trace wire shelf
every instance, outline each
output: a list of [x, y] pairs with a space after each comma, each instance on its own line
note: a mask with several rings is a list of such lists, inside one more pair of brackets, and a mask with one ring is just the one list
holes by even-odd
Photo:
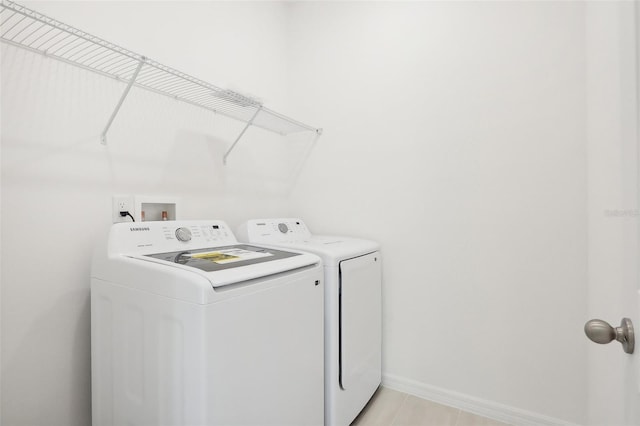
[[38, 12], [8, 0], [2, 0], [0, 7], [0, 41], [26, 49], [108, 77], [114, 78], [129, 85], [103, 133], [104, 136], [131, 86], [145, 89], [246, 123], [247, 127], [251, 125], [284, 135], [298, 132], [311, 131], [321, 134], [321, 130], [295, 120], [264, 107], [260, 101], [230, 90], [226, 90], [97, 37], [46, 16]]

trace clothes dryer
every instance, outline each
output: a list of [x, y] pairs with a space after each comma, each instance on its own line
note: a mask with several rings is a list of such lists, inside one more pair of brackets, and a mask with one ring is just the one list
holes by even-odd
[[113, 225], [106, 243], [101, 245], [94, 256], [91, 281], [92, 416], [94, 426], [133, 425], [322, 425], [323, 421], [323, 278], [321, 262], [317, 256], [290, 249], [276, 249], [238, 243], [224, 221], [202, 221], [122, 223]]
[[312, 235], [301, 219], [289, 218], [285, 219], [258, 219], [250, 220], [239, 227], [237, 231], [238, 238], [242, 241], [289, 249], [295, 249], [315, 254], [321, 257], [324, 265], [325, 289], [325, 424], [332, 426], [345, 426], [350, 424], [363, 408], [381, 383], [381, 255], [378, 243], [361, 239], [342, 237]]

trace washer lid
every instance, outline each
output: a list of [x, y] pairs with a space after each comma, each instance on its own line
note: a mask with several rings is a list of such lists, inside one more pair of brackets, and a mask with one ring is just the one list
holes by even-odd
[[130, 257], [167, 266], [190, 271], [206, 278], [214, 288], [267, 277], [277, 274], [283, 273], [310, 266], [320, 264], [320, 258], [308, 253], [302, 253], [248, 245], [234, 245], [229, 246], [151, 254], [147, 255], [135, 255]]
[[302, 255], [298, 253], [248, 245], [233, 245], [227, 246], [178, 251], [163, 253], [149, 254], [145, 256], [195, 268], [208, 272], [243, 267], [260, 263], [268, 262]]

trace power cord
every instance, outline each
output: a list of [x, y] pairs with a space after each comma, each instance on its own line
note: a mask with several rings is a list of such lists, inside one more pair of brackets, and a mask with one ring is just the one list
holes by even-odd
[[129, 216], [134, 223], [135, 221], [135, 220], [133, 216], [127, 211], [120, 211], [120, 216], [123, 217]]

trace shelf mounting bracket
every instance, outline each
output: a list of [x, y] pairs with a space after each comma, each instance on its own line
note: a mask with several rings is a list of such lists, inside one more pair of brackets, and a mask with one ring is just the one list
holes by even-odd
[[107, 141], [106, 135], [121, 107], [131, 88], [135, 82], [138, 75], [143, 66], [146, 62], [146, 57], [142, 56], [140, 61], [134, 73], [128, 83], [116, 106], [101, 135], [101, 144], [106, 145]]
[[252, 124], [257, 115], [259, 114], [263, 107], [264, 106], [260, 105], [249, 121], [248, 121], [243, 129], [237, 137], [231, 146], [224, 155], [223, 158], [223, 164], [227, 165], [227, 158], [230, 153], [242, 137], [246, 131]]

